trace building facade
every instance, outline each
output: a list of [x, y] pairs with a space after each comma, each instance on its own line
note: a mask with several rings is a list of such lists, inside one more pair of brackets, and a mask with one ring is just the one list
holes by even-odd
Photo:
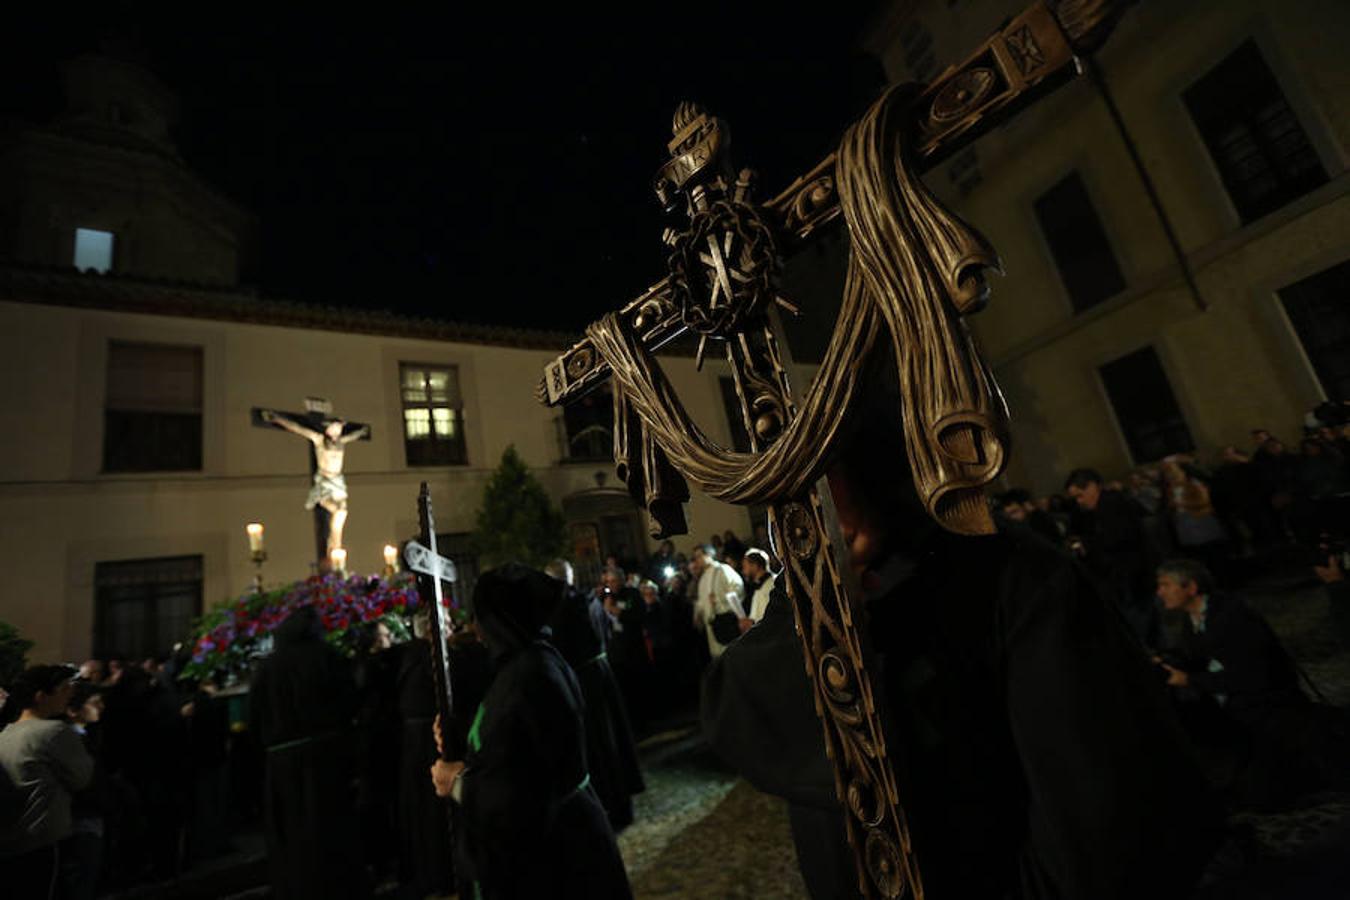
[[[1350, 397], [1350, 71], [1337, 49], [1350, 39], [1350, 6], [1315, 0], [1236, 0], [1220, 3], [1145, 3], [1133, 7], [1085, 74], [930, 172], [927, 182], [991, 240], [1002, 258], [1006, 276], [993, 279], [992, 305], [971, 321], [1010, 403], [1015, 449], [1006, 480], [1042, 492], [1059, 490], [1072, 467], [1093, 466], [1112, 476], [1182, 450], [1210, 461], [1225, 444], [1250, 448], [1250, 429], [1267, 428], [1291, 442], [1299, 436], [1306, 412], [1325, 399]], [[927, 80], [977, 47], [994, 26], [1025, 6], [1018, 0], [929, 0], [892, 5], [879, 15], [866, 41], [894, 81]]]
[[[309, 575], [316, 560], [315, 526], [304, 505], [311, 481], [309, 443], [282, 430], [256, 426], [255, 407], [303, 411], [305, 397], [325, 398], [337, 416], [372, 426], [372, 439], [349, 444], [345, 463], [351, 506], [345, 536], [349, 571], [375, 573], [383, 568], [383, 547], [416, 536], [418, 485], [429, 482], [442, 543], [471, 583], [477, 565], [467, 541], [488, 478], [508, 446], [514, 446], [567, 516], [574, 557], [590, 575], [608, 554], [643, 561], [652, 547], [645, 521], [614, 476], [608, 399], [599, 393], [562, 412], [541, 406], [534, 394], [545, 364], [573, 340], [567, 335], [409, 319], [390, 314], [326, 309], [261, 298], [237, 285], [239, 262], [249, 243], [250, 218], [194, 177], [174, 152], [152, 111], [171, 107], [167, 93], [146, 73], [122, 63], [84, 59], [72, 69], [72, 116], [50, 127], [19, 129], [0, 148], [0, 184], [5, 192], [4, 263], [0, 265], [0, 422], [9, 439], [0, 444], [0, 549], [10, 578], [0, 598], [0, 616], [38, 644], [31, 658], [79, 660], [93, 654], [163, 654], [205, 608], [247, 590], [254, 572], [244, 526], [265, 525], [265, 583], [283, 583]], [[697, 420], [715, 440], [737, 443], [717, 367], [696, 371], [693, 359], [675, 354], [662, 362]], [[748, 512], [695, 495], [687, 509], [691, 533], [680, 545], [726, 530], [749, 532]]]

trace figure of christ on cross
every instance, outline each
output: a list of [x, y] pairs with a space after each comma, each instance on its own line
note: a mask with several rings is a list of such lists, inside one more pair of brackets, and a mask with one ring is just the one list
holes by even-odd
[[316, 467], [313, 484], [305, 505], [308, 511], [320, 506], [330, 514], [326, 548], [328, 554], [342, 547], [343, 530], [348, 514], [348, 493], [343, 470], [346, 444], [368, 436], [369, 426], [362, 426], [344, 435], [345, 421], [338, 418], [328, 421], [321, 432], [300, 423], [282, 413], [271, 410], [261, 410], [260, 419], [307, 439], [313, 444]]

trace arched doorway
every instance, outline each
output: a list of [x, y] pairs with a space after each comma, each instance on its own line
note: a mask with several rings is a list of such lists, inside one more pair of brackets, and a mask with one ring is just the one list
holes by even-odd
[[624, 489], [600, 487], [577, 492], [563, 499], [562, 506], [570, 536], [572, 561], [576, 571], [577, 587], [585, 589], [597, 583], [606, 558], [614, 555], [626, 569], [639, 571], [646, 559], [647, 551], [639, 511]]

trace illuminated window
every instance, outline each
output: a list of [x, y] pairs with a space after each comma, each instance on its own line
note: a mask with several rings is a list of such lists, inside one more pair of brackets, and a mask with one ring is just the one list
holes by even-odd
[[400, 383], [404, 422], [406, 459], [408, 466], [462, 465], [467, 463], [464, 435], [462, 402], [457, 367], [436, 367], [405, 363], [400, 366]]
[[113, 260], [114, 236], [111, 232], [82, 228], [77, 228], [75, 234], [74, 267], [82, 272], [91, 270], [101, 274], [111, 271]]

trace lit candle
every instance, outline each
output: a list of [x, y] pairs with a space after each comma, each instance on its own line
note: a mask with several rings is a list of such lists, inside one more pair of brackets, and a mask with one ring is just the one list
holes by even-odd
[[396, 569], [398, 560], [398, 550], [396, 546], [387, 543], [383, 550], [385, 564], [391, 570]]
[[330, 556], [332, 567], [334, 571], [341, 573], [345, 572], [347, 560], [347, 551], [342, 548], [336, 548], [331, 551]]
[[260, 523], [250, 523], [246, 527], [249, 543], [250, 552], [255, 553], [262, 552], [264, 545], [263, 540], [264, 526]]

